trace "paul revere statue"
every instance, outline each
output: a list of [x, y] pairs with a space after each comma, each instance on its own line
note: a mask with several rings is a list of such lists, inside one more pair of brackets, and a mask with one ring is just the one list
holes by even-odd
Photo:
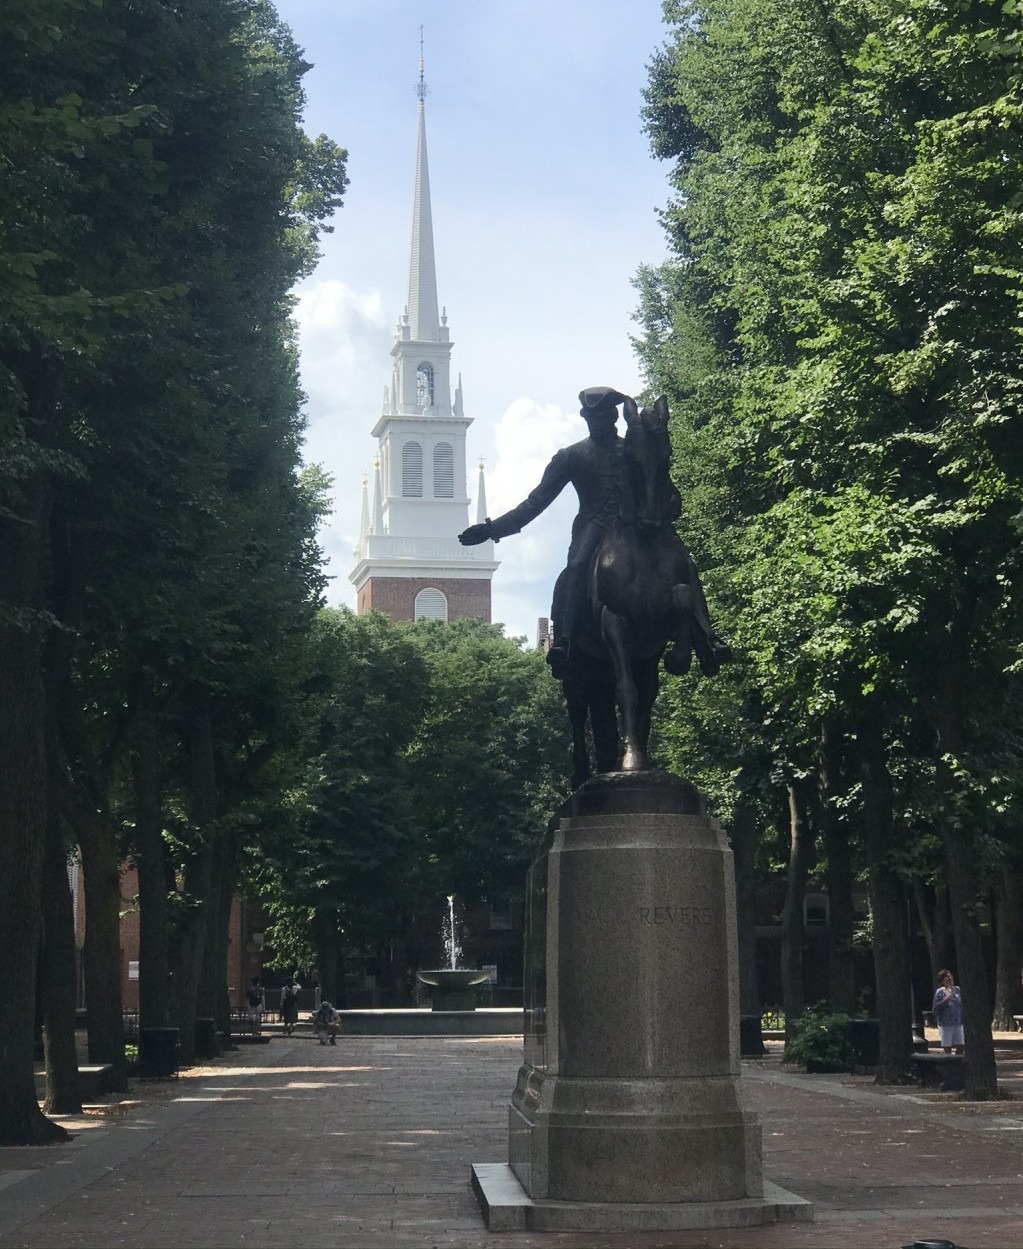
[[[471, 526], [458, 536], [462, 545], [475, 545], [490, 539], [496, 541], [516, 533], [547, 508], [570, 483], [576, 490], [580, 507], [573, 524], [566, 566], [555, 585], [552, 607], [554, 644], [546, 656], [554, 676], [564, 681], [569, 673], [569, 659], [589, 621], [589, 583], [597, 550], [614, 525], [633, 509], [631, 471], [626, 454], [626, 440], [617, 435], [618, 406], [633, 402], [612, 387], [590, 387], [579, 392], [580, 412], [588, 427], [590, 436], [557, 452], [548, 465], [538, 486], [516, 507], [495, 519]], [[718, 639], [712, 628], [697, 570], [686, 552], [692, 601], [690, 608], [694, 622], [693, 647], [704, 674], [712, 675], [729, 655], [728, 648]], [[673, 522], [681, 512], [681, 500], [673, 486], [669, 486]], [[666, 667], [676, 667], [666, 656]]]

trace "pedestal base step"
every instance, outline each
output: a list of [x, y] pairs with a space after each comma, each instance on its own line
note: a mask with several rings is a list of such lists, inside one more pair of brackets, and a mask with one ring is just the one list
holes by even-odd
[[611, 1203], [534, 1200], [528, 1196], [508, 1164], [472, 1164], [472, 1186], [479, 1202], [486, 1228], [492, 1232], [516, 1230], [603, 1232], [624, 1231], [629, 1232], [746, 1227], [781, 1222], [810, 1222], [813, 1218], [812, 1203], [768, 1182], [764, 1181], [764, 1197], [714, 1202], [673, 1203]]

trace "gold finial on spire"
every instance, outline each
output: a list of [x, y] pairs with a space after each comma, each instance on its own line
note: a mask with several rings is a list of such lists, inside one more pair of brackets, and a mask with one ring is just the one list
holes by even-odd
[[424, 60], [423, 51], [424, 27], [420, 24], [420, 44], [419, 81], [416, 89], [418, 98], [421, 105], [424, 103], [428, 90], [425, 80]]
[[481, 455], [479, 461], [479, 468], [481, 472], [484, 470], [484, 457], [485, 456]]

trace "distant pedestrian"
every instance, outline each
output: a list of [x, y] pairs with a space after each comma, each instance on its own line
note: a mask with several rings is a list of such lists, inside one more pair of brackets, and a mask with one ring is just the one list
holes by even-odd
[[258, 976], [253, 976], [246, 991], [246, 995], [249, 1014], [252, 1021], [253, 1035], [261, 1035], [261, 1022], [265, 998], [264, 991]]
[[943, 968], [938, 974], [938, 986], [935, 993], [932, 1008], [940, 1035], [941, 1046], [946, 1054], [956, 1053], [960, 1055], [964, 1053], [964, 1034], [962, 1018], [962, 997], [960, 988], [955, 984], [952, 972]]
[[282, 986], [281, 995], [281, 1002], [280, 1006], [284, 1035], [288, 1036], [293, 1033], [294, 1027], [298, 1020], [298, 996], [301, 986], [293, 976]]
[[329, 1001], [323, 1001], [313, 1016], [312, 1022], [315, 1034], [321, 1045], [329, 1044], [335, 1045], [340, 1026], [340, 1016]]

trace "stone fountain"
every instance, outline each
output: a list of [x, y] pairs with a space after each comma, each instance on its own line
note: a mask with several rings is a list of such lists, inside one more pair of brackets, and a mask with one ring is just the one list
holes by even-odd
[[444, 945], [448, 955], [449, 966], [445, 968], [421, 970], [416, 973], [419, 981], [436, 989], [432, 996], [432, 1011], [473, 1011], [476, 1007], [476, 996], [472, 987], [489, 979], [486, 970], [461, 968], [457, 966], [461, 950], [457, 936], [454, 908], [454, 895], [448, 895], [448, 914], [444, 923]]

